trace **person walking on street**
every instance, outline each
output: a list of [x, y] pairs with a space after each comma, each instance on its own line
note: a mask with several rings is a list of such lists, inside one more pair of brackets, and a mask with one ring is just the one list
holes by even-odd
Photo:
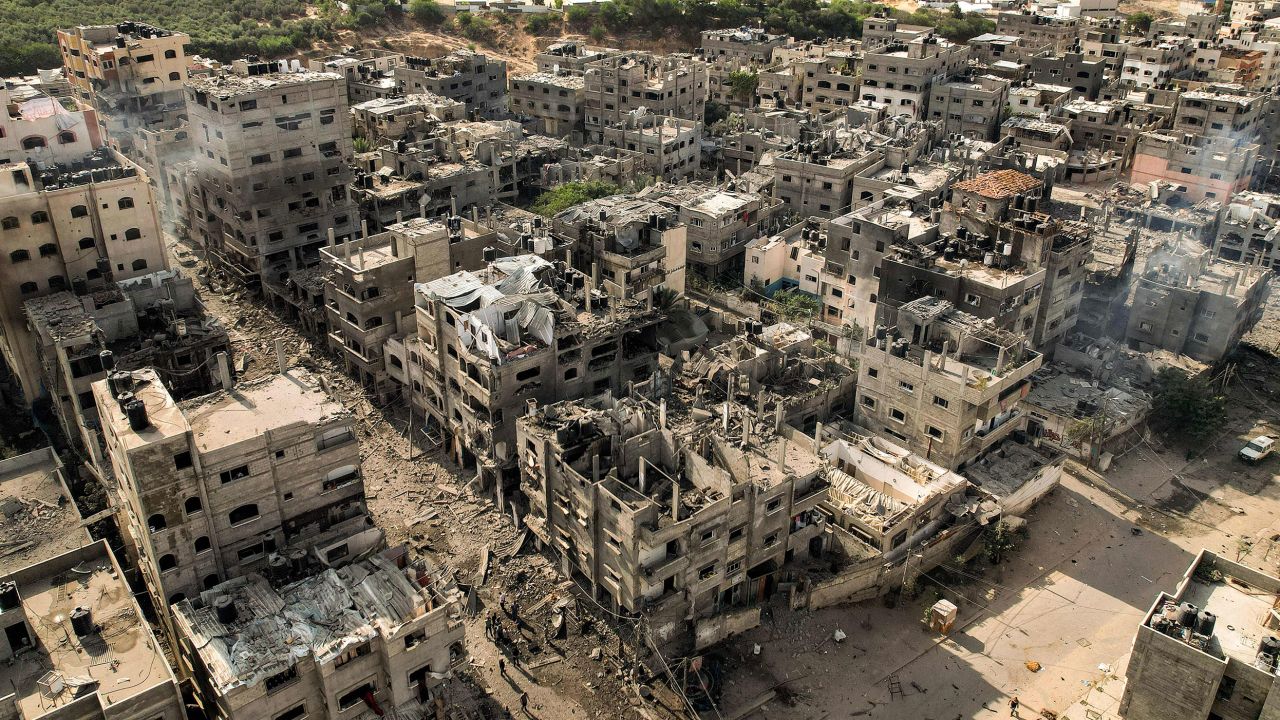
[[530, 714], [528, 710], [528, 696], [527, 692], [522, 692], [519, 699], [522, 713], [527, 716]]
[[1009, 701], [1010, 713], [1010, 718], [1019, 718], [1019, 712], [1020, 702], [1017, 696], [1015, 696]]
[[498, 666], [499, 672], [501, 677], [507, 678], [507, 675], [505, 659], [499, 656], [498, 661]]

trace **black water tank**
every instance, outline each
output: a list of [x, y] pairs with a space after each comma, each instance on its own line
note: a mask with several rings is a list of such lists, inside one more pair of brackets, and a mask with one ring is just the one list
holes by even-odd
[[91, 634], [94, 630], [94, 625], [91, 611], [89, 608], [77, 606], [72, 612], [70, 616], [73, 630], [77, 637], [83, 637]]
[[1280, 638], [1276, 638], [1275, 636], [1266, 636], [1261, 640], [1259, 650], [1260, 652], [1272, 655], [1280, 654]]
[[96, 268], [105, 280], [111, 280], [111, 268], [110, 259], [101, 257], [96, 260]]
[[1179, 606], [1178, 622], [1182, 627], [1187, 628], [1194, 627], [1198, 613], [1198, 609], [1194, 604], [1184, 602]]
[[1216, 622], [1216, 615], [1210, 611], [1204, 610], [1199, 613], [1197, 620], [1196, 632], [1202, 635], [1211, 636], [1214, 630]]
[[21, 600], [16, 583], [12, 581], [7, 581], [0, 584], [0, 612], [5, 612], [9, 610], [16, 609], [21, 606]]
[[224, 625], [228, 625], [234, 622], [237, 617], [237, 610], [232, 597], [228, 595], [220, 595], [214, 599], [213, 605], [217, 621]]
[[483, 257], [484, 261], [488, 263], [496, 260], [496, 249], [492, 247], [485, 247], [483, 250]]
[[103, 370], [109, 372], [115, 368], [114, 354], [109, 350], [103, 350], [99, 353], [100, 363]]
[[128, 418], [129, 424], [132, 430], [136, 432], [140, 432], [150, 426], [145, 405], [142, 401], [135, 399], [125, 404], [123, 408]]
[[74, 294], [78, 296], [82, 296], [88, 293], [87, 281], [83, 278], [74, 278], [72, 282], [73, 290]]

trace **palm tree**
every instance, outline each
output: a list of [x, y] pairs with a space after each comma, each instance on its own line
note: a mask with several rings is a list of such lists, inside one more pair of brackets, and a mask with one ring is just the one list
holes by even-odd
[[654, 308], [664, 313], [668, 313], [675, 308], [676, 304], [681, 297], [681, 294], [669, 288], [660, 286], [653, 289], [653, 302]]

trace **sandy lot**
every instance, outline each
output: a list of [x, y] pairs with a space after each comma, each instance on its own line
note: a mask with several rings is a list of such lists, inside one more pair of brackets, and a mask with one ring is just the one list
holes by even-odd
[[[1018, 695], [1026, 718], [1044, 709], [1060, 713], [1087, 695], [1096, 710], [1115, 704], [1123, 685], [1113, 677], [1122, 672], [1138, 621], [1160, 590], [1172, 591], [1200, 548], [1209, 548], [1270, 572], [1280, 571], [1280, 474], [1280, 459], [1255, 467], [1243, 465], [1234, 455], [1253, 432], [1280, 423], [1280, 405], [1268, 388], [1280, 387], [1280, 363], [1270, 356], [1247, 350], [1236, 359], [1229, 388], [1230, 419], [1199, 457], [1188, 459], [1186, 447], [1165, 446], [1155, 439], [1133, 446], [1102, 477], [1081, 471], [1064, 477], [1063, 485], [1029, 514], [1029, 534], [1011, 560], [994, 568], [980, 558], [962, 572], [957, 565], [930, 573], [936, 583], [914, 600], [889, 609], [882, 600], [802, 614], [775, 612], [774, 620], [726, 645], [721, 651], [734, 670], [720, 709], [726, 718], [771, 688], [779, 694], [758, 716], [798, 718], [851, 717], [953, 720], [1007, 716], [1008, 699]], [[950, 637], [942, 638], [922, 627], [923, 611], [941, 595], [958, 602], [962, 613]], [[1277, 340], [1269, 328], [1280, 327], [1280, 308], [1273, 306], [1254, 339], [1271, 349]], [[903, 694], [894, 698], [889, 691], [889, 676], [896, 676]], [[849, 635], [842, 644], [831, 639], [837, 627]], [[1026, 666], [1034, 660], [1041, 668], [1035, 673]]]

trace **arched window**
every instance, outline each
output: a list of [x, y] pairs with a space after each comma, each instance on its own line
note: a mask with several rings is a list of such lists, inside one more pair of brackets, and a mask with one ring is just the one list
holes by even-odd
[[202, 511], [202, 502], [200, 497], [196, 496], [188, 497], [184, 504], [184, 510], [189, 515], [193, 515]]
[[132, 263], [132, 270], [136, 271], [145, 270], [147, 267], [147, 261], [144, 259], [135, 259]]
[[194, 542], [194, 549], [197, 554], [205, 552], [211, 549], [211, 542], [209, 536], [199, 536]]
[[49, 216], [47, 212], [43, 211], [32, 212], [31, 219], [32, 224], [43, 224], [49, 222]]
[[20, 291], [22, 295], [32, 294], [38, 291], [38, 286], [36, 282], [25, 282], [20, 285]]
[[160, 557], [158, 561], [158, 567], [161, 572], [166, 572], [175, 569], [177, 566], [177, 558], [172, 554], [165, 554]]
[[78, 245], [80, 249], [91, 249], [96, 246], [96, 242], [94, 238], [90, 237], [80, 238]]
[[9, 255], [11, 262], [18, 263], [26, 261], [30, 259], [30, 252], [24, 249], [20, 249], [11, 252]]
[[57, 136], [59, 144], [72, 144], [76, 142], [77, 138], [74, 132], [68, 131], [62, 131]]
[[175, 50], [171, 49], [165, 51], [164, 55], [165, 59], [175, 59], [177, 55]]
[[181, 76], [178, 72], [170, 72], [168, 78], [172, 81], [176, 81], [180, 80]]
[[96, 280], [102, 277], [102, 273], [96, 268], [91, 268], [86, 271], [86, 278], [89, 280]]
[[383, 324], [381, 316], [374, 316], [367, 319], [365, 323], [365, 330], [373, 329], [379, 327]]
[[11, 230], [19, 228], [20, 225], [19, 220], [16, 216], [9, 216], [0, 221], [0, 228], [7, 230]]
[[147, 522], [148, 528], [151, 532], [155, 532], [163, 530], [167, 528], [167, 522], [165, 516], [160, 512], [149, 517]]
[[119, 209], [129, 209], [134, 207], [135, 205], [134, 201], [132, 197], [127, 196], [119, 199], [117, 204]]
[[221, 580], [217, 574], [210, 574], [203, 579], [203, 586], [205, 590], [211, 589], [220, 584]]
[[85, 205], [77, 205], [72, 207], [70, 212], [72, 218], [78, 218], [85, 217], [89, 214], [88, 209]]
[[39, 248], [39, 253], [41, 257], [47, 257], [59, 255], [59, 251], [57, 245], [52, 243], [44, 243]]
[[22, 148], [25, 150], [33, 150], [47, 147], [46, 141], [43, 137], [37, 136], [31, 136], [22, 140]]
[[257, 505], [251, 503], [236, 508], [230, 512], [228, 517], [230, 524], [235, 525], [257, 518], [259, 514]]
[[169, 604], [174, 605], [179, 603], [185, 600], [185, 593], [179, 592], [175, 593], [169, 597]]
[[62, 276], [53, 276], [48, 279], [48, 286], [51, 291], [60, 291], [66, 289], [66, 279]]
[[136, 240], [141, 238], [141, 233], [140, 229], [136, 228], [129, 228], [125, 233], [125, 240]]

